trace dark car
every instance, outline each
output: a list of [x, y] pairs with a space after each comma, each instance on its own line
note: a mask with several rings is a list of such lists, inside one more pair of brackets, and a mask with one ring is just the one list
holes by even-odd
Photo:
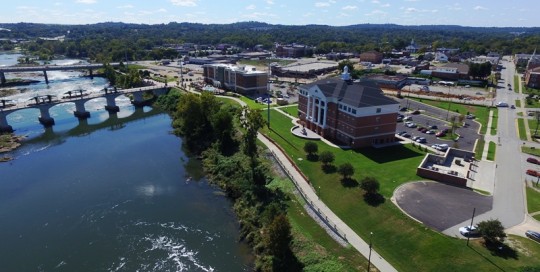
[[527, 230], [525, 234], [527, 237], [538, 242], [540, 242], [540, 233], [534, 231], [528, 230]]
[[540, 160], [537, 159], [532, 157], [528, 157], [526, 161], [530, 163], [536, 164], [540, 165]]
[[539, 175], [540, 174], [536, 171], [531, 169], [528, 169], [526, 172], [527, 175], [532, 175], [530, 176], [538, 177]]
[[407, 107], [404, 107], [400, 108], [400, 111], [403, 112], [407, 111]]
[[418, 110], [413, 111], [411, 114], [416, 115], [420, 114], [421, 112]]

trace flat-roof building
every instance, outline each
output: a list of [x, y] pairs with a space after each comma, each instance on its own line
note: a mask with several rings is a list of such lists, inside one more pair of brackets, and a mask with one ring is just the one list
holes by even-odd
[[252, 95], [267, 93], [268, 75], [266, 71], [257, 71], [255, 67], [247, 66], [238, 66], [227, 64], [205, 64], [203, 67], [203, 71], [204, 81], [209, 84], [232, 91], [243, 94]]

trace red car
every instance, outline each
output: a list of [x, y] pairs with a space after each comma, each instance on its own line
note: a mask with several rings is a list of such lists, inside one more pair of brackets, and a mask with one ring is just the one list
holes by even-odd
[[538, 177], [540, 174], [540, 173], [534, 170], [528, 169], [526, 172], [526, 174], [536, 177]]
[[537, 159], [532, 157], [528, 157], [530, 158], [527, 158], [527, 162], [535, 164], [539, 164], [540, 166], [540, 160]]
[[434, 135], [437, 137], [443, 137], [447, 134], [442, 131], [439, 132], [438, 132]]

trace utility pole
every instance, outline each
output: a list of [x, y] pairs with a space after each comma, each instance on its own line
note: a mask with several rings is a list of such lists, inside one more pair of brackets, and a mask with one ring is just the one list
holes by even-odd
[[369, 248], [368, 263], [367, 271], [369, 272], [370, 270], [370, 264], [371, 264], [370, 262], [372, 250], [372, 238], [373, 232], [370, 232]]
[[[475, 212], [475, 208], [473, 208], [473, 214], [471, 220], [470, 226], [472, 229], [473, 223]], [[467, 235], [467, 246], [469, 245], [470, 235], [471, 234]]]

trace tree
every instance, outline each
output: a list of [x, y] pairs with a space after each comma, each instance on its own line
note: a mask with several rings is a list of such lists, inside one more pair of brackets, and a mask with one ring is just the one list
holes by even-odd
[[254, 159], [256, 158], [257, 150], [256, 139], [258, 130], [264, 126], [266, 122], [261, 114], [261, 110], [253, 109], [247, 107], [242, 108], [242, 115], [241, 119], [242, 125], [246, 130], [243, 136], [243, 150], [245, 155]]
[[504, 232], [504, 228], [501, 222], [497, 219], [492, 219], [484, 221], [478, 223], [478, 230], [480, 234], [484, 239], [487, 245], [488, 244], [494, 244], [500, 242], [502, 242], [506, 236], [506, 233]]
[[319, 154], [319, 160], [324, 164], [322, 165], [326, 166], [330, 164], [334, 161], [335, 157], [335, 156], [332, 152], [328, 151], [324, 151]]
[[343, 177], [343, 179], [347, 179], [354, 175], [355, 170], [354, 169], [353, 165], [350, 163], [343, 163], [345, 164], [341, 164], [338, 168], [338, 173], [340, 173]]
[[380, 187], [380, 184], [378, 180], [373, 177], [366, 177], [361, 181], [360, 186], [368, 195], [377, 195]]
[[313, 158], [318, 151], [318, 146], [315, 142], [309, 141], [304, 144], [304, 150], [307, 154], [308, 152], [308, 158]]

